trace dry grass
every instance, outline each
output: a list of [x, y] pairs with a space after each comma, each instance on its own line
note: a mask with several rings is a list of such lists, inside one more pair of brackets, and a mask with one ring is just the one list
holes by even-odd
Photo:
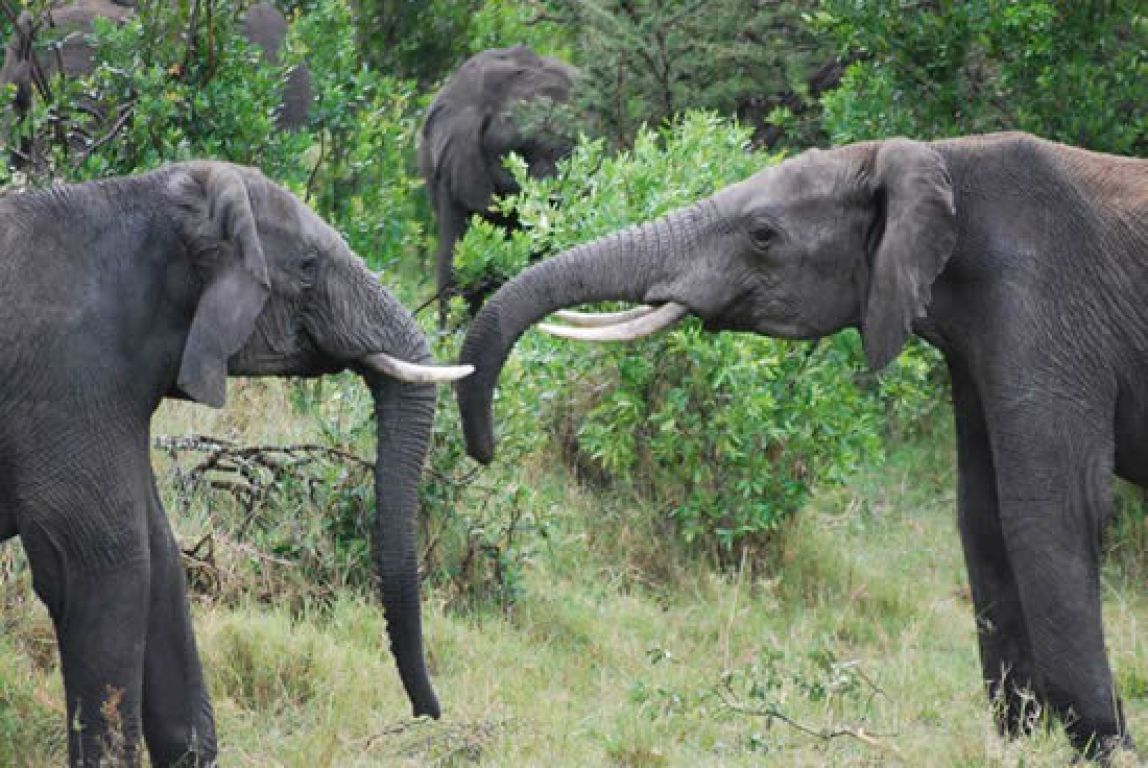
[[[786, 533], [773, 570], [716, 575], [696, 562], [658, 569], [650, 554], [672, 550], [645, 542], [657, 516], [623, 499], [598, 499], [555, 474], [531, 467], [539, 504], [552, 520], [550, 545], [538, 548], [522, 574], [524, 594], [512, 613], [449, 609], [445, 594], [429, 593], [425, 605], [431, 668], [447, 716], [440, 722], [414, 722], [385, 647], [380, 610], [358, 590], [340, 590], [314, 602], [267, 599], [281, 582], [273, 567], [238, 552], [221, 597], [195, 601], [196, 629], [216, 704], [223, 763], [232, 766], [811, 766], [1064, 766], [1072, 755], [1058, 730], [1009, 744], [994, 736], [979, 686], [971, 612], [953, 519], [950, 437], [942, 432], [934, 439], [901, 451], [884, 467], [863, 470], [849, 489], [822, 493]], [[48, 623], [16, 561], [15, 546], [0, 553], [0, 765], [50, 766], [62, 761], [64, 718]], [[208, 433], [247, 442], [298, 442], [316, 439], [315, 420], [297, 415], [284, 384], [248, 382], [223, 413], [180, 405], [165, 406], [155, 428], [161, 434]], [[1109, 649], [1135, 736], [1148, 741], [1148, 595], [1125, 554], [1121, 566], [1107, 569], [1104, 586]], [[171, 513], [185, 543], [195, 542], [212, 524], [212, 513], [196, 507], [190, 516]], [[512, 467], [490, 470], [491, 484], [510, 480]]]

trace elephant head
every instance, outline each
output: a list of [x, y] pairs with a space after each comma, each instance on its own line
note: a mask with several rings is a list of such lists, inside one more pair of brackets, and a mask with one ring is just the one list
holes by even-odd
[[441, 301], [440, 321], [445, 322], [445, 301], [452, 287], [453, 244], [464, 234], [469, 217], [476, 213], [498, 223], [506, 223], [489, 210], [494, 197], [516, 193], [519, 188], [502, 163], [511, 152], [522, 155], [533, 177], [553, 175], [558, 161], [572, 149], [572, 135], [554, 116], [554, 107], [569, 101], [577, 70], [562, 61], [540, 55], [522, 45], [516, 47], [483, 51], [465, 62], [436, 95], [423, 126], [419, 148], [419, 164], [437, 220], [439, 239], [436, 261], [438, 295]]
[[277, 375], [312, 376], [349, 368], [361, 374], [376, 400], [377, 433], [375, 553], [392, 650], [416, 715], [438, 716], [440, 711], [425, 668], [421, 632], [415, 527], [418, 481], [429, 442], [435, 399], [433, 381], [451, 381], [469, 372], [469, 368], [428, 366], [428, 346], [413, 318], [331, 228], [299, 200], [252, 169], [213, 162], [197, 162], [163, 169], [167, 192], [178, 204], [177, 226], [204, 284], [195, 307], [171, 393], [217, 407], [224, 403], [227, 375]]
[[476, 366], [476, 373], [457, 389], [469, 454], [485, 463], [493, 459], [492, 394], [500, 370], [515, 341], [529, 326], [556, 310], [589, 302], [630, 301], [662, 306], [603, 318], [566, 315], [579, 325], [608, 325], [602, 328], [549, 327], [565, 335], [618, 340], [649, 333], [692, 312], [711, 330], [737, 330], [795, 339], [815, 339], [849, 326], [860, 327], [869, 364], [878, 369], [894, 358], [929, 303], [931, 286], [953, 249], [956, 233], [952, 188], [943, 158], [929, 146], [903, 139], [823, 151], [812, 150], [724, 189], [712, 197], [656, 220], [572, 249], [528, 269], [497, 291], [477, 316], [462, 350], [461, 361]]

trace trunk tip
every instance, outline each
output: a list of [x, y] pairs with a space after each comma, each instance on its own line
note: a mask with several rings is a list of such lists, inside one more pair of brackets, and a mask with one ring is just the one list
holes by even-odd
[[494, 454], [494, 449], [493, 438], [488, 434], [478, 436], [470, 435], [466, 435], [466, 449], [468, 454], [476, 461], [484, 465], [488, 465], [492, 463]]
[[413, 714], [415, 718], [425, 716], [437, 720], [441, 719], [441, 708], [438, 701], [432, 693], [427, 701], [414, 702], [413, 707]]

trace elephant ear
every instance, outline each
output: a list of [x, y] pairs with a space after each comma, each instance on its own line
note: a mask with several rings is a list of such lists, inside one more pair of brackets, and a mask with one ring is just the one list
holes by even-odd
[[188, 165], [191, 196], [185, 207], [184, 233], [194, 265], [203, 277], [203, 289], [198, 300], [183, 352], [177, 383], [178, 389], [194, 401], [220, 408], [226, 400], [227, 360], [241, 348], [250, 336], [270, 293], [268, 270], [245, 181], [238, 168], [220, 162]]
[[433, 190], [448, 191], [456, 202], [471, 211], [483, 211], [488, 207], [495, 192], [484, 155], [486, 115], [478, 105], [450, 103], [446, 99], [432, 106], [423, 132], [424, 150], [426, 157], [426, 177], [432, 182]]
[[903, 139], [894, 139], [882, 143], [874, 154], [872, 177], [878, 210], [875, 230], [880, 236], [871, 238], [869, 277], [862, 313], [862, 337], [868, 364], [875, 370], [881, 369], [897, 356], [910, 334], [913, 320], [924, 315], [930, 302], [932, 285], [951, 255], [956, 239], [956, 225], [952, 186], [943, 158], [926, 144]]

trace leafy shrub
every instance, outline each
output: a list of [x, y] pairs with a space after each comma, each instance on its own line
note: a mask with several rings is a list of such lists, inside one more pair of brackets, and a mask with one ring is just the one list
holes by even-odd
[[464, 472], [464, 453], [456, 412], [443, 402], [436, 414], [434, 442], [429, 460], [429, 479], [420, 486], [422, 509], [420, 539], [424, 544], [423, 567], [428, 580], [438, 587], [451, 608], [472, 611], [491, 606], [509, 613], [524, 591], [523, 572], [539, 545], [547, 539], [547, 523], [537, 515], [541, 494], [520, 475], [507, 482], [500, 482], [473, 468]]
[[[684, 539], [712, 549], [724, 560], [745, 547], [758, 548], [778, 525], [802, 506], [814, 484], [840, 481], [861, 460], [880, 456], [885, 419], [882, 392], [895, 393], [902, 408], [918, 414], [928, 411], [937, 391], [920, 348], [914, 348], [873, 387], [854, 387], [854, 380], [868, 381], [855, 332], [844, 333], [813, 346], [753, 336], [702, 333], [698, 322], [688, 322], [672, 332], [625, 347], [582, 346], [527, 333], [503, 376], [498, 406], [504, 450], [514, 457], [549, 446], [552, 433], [558, 435], [558, 450], [575, 463], [588, 464], [605, 482], [626, 484], [666, 508]], [[513, 167], [524, 192], [502, 204], [524, 227], [507, 238], [489, 227], [474, 226], [459, 247], [457, 263], [464, 280], [493, 271], [508, 276], [522, 268], [533, 253], [553, 252], [657, 216], [694, 201], [777, 160], [776, 156], [746, 152], [749, 131], [706, 113], [689, 113], [664, 131], [640, 130], [631, 151], [607, 157], [601, 141], [583, 141], [554, 180], [528, 180], [520, 163]]]
[[709, 109], [733, 116], [754, 128], [754, 143], [771, 147], [784, 139], [788, 146], [801, 147], [820, 142], [818, 94], [835, 84], [840, 71], [826, 38], [815, 34], [803, 17], [818, 4], [809, 2], [750, 3], [740, 0], [546, 0], [547, 14], [577, 38], [572, 60], [582, 68], [581, 100], [600, 134], [618, 146], [628, 146], [642, 123], [655, 126], [687, 109]]
[[1132, 154], [1148, 152], [1148, 101], [1144, 97], [1148, 65], [1143, 53], [1148, 44], [1148, 23], [1139, 0], [1070, 2], [1038, 0], [1020, 3], [1002, 0], [917, 4], [907, 13], [902, 2], [857, 3], [852, 0], [830, 0], [815, 17], [815, 26], [835, 37], [844, 49], [862, 52], [864, 58], [851, 66], [840, 88], [825, 97], [825, 128], [836, 143], [902, 134], [921, 139], [1005, 129], [1026, 130], [1054, 139], [1109, 152]]
[[469, 56], [485, 49], [524, 43], [545, 54], [555, 54], [564, 51], [566, 32], [562, 27], [548, 22], [536, 3], [504, 2], [497, 0], [358, 0], [357, 5], [360, 49], [373, 68], [399, 77], [417, 81], [424, 91], [431, 91]]
[[[90, 137], [84, 148], [53, 141], [47, 161], [29, 182], [40, 185], [61, 178], [79, 180], [142, 172], [165, 162], [211, 157], [255, 166], [312, 202], [318, 213], [343, 232], [352, 247], [378, 268], [425, 250], [425, 207], [412, 166], [417, 121], [415, 85], [366, 68], [355, 45], [355, 16], [348, 0], [317, 0], [293, 25], [282, 65], [270, 67], [241, 35], [238, 21], [244, 4], [234, 0], [212, 0], [210, 13], [195, 13], [192, 5], [152, 1], [142, 3], [139, 14], [121, 26], [98, 22], [94, 34], [97, 68], [89, 78], [58, 82], [51, 102], [38, 101], [23, 131], [39, 136], [62, 120]], [[273, 124], [288, 69], [304, 60], [311, 69], [315, 96], [309, 129], [282, 133]], [[103, 120], [81, 107], [85, 99], [101, 104], [110, 116]]]
[[424, 194], [414, 168], [414, 153], [421, 103], [414, 84], [369, 68], [355, 45], [354, 30], [358, 22], [349, 0], [319, 0], [310, 12], [296, 21], [292, 38], [312, 72], [317, 101], [313, 109], [315, 131], [305, 164], [308, 180], [303, 192], [314, 197], [315, 210], [343, 233], [354, 250], [376, 268], [393, 266], [426, 250]]
[[[305, 147], [306, 137], [274, 132], [273, 117], [280, 98], [280, 81], [286, 70], [263, 66], [258, 51], [241, 36], [238, 21], [241, 5], [233, 0], [215, 0], [212, 13], [198, 14], [185, 5], [154, 1], [142, 3], [138, 14], [120, 27], [98, 19], [91, 39], [96, 48], [96, 69], [90, 77], [78, 79], [55, 78], [51, 100], [39, 99], [22, 128], [26, 135], [52, 137], [44, 162], [37, 164], [35, 184], [62, 177], [74, 181], [149, 170], [162, 162], [211, 156], [261, 166], [274, 176], [283, 171], [288, 159]], [[50, 46], [52, 37], [46, 30], [38, 45]], [[83, 137], [79, 142], [63, 140], [66, 133]], [[94, 114], [85, 103], [99, 104], [101, 114]]]

